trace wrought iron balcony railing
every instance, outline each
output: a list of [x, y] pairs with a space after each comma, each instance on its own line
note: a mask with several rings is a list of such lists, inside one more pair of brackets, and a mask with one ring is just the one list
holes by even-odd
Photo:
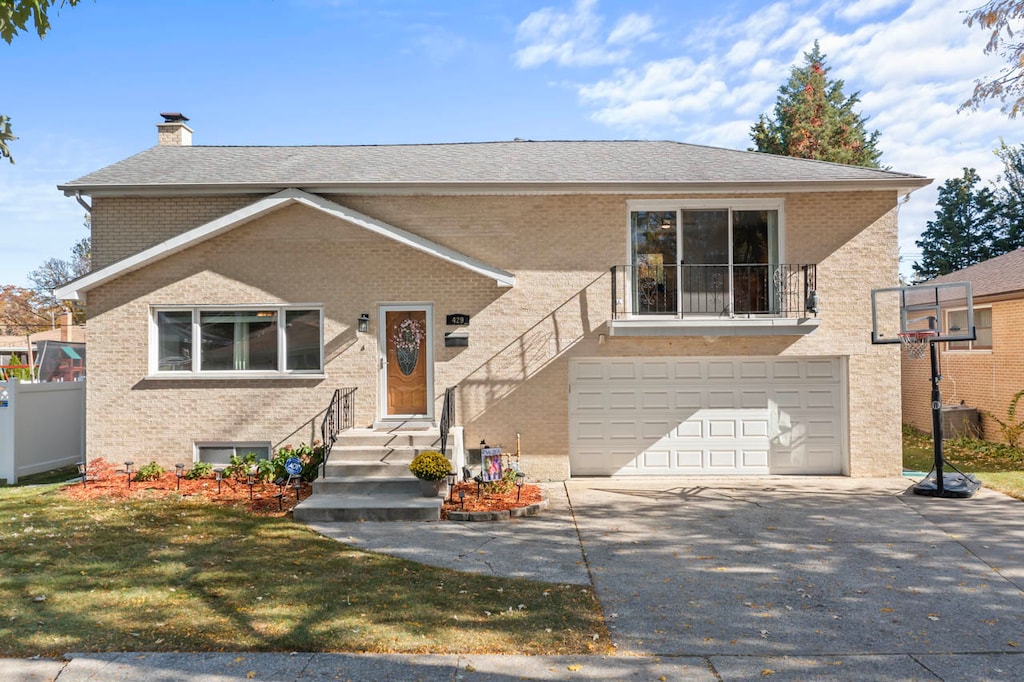
[[816, 264], [766, 264], [762, 265], [620, 265], [611, 267], [612, 289], [612, 320], [651, 315], [681, 317], [809, 317], [817, 314]]

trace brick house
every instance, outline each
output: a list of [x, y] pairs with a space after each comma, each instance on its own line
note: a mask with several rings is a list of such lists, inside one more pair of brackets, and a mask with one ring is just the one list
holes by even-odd
[[[1005, 421], [1007, 408], [1014, 394], [1024, 389], [1024, 254], [1024, 247], [949, 274], [929, 280], [927, 284], [954, 282], [970, 282], [972, 286], [976, 340], [939, 344], [942, 398], [945, 405], [964, 405], [979, 410], [980, 416], [981, 438], [997, 442], [1003, 440], [998, 424], [984, 413], [993, 413]], [[903, 420], [907, 423], [926, 432], [931, 432], [930, 379], [930, 364], [926, 361], [903, 360], [902, 367]]]
[[87, 301], [92, 342], [88, 414], [88, 456], [174, 463], [308, 440], [336, 389], [353, 389], [355, 430], [436, 424], [446, 387], [455, 387], [455, 422], [464, 428], [466, 442], [513, 444], [520, 433], [524, 467], [533, 478], [560, 480], [574, 475], [743, 474], [897, 475], [901, 472], [899, 350], [870, 344], [870, 290], [897, 282], [897, 203], [931, 180], [915, 175], [670, 142], [622, 141], [513, 142], [379, 146], [237, 147], [193, 146], [185, 117], [167, 115], [153, 148], [61, 186], [66, 194], [92, 197], [93, 272], [59, 291], [58, 296]]

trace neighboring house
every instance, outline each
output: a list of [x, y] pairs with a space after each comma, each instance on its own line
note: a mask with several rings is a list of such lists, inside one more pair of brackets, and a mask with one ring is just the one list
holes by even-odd
[[[945, 405], [963, 405], [979, 410], [983, 439], [994, 441], [1003, 440], [998, 423], [984, 415], [991, 412], [1006, 422], [1008, 406], [1014, 394], [1024, 389], [1024, 247], [949, 274], [929, 280], [927, 284], [951, 282], [971, 282], [972, 288], [976, 341], [939, 344], [942, 399]], [[902, 365], [903, 400], [903, 418], [905, 422], [927, 432], [931, 433], [930, 364], [927, 359], [915, 361], [904, 358]], [[947, 326], [966, 323], [966, 311], [951, 311]], [[1018, 421], [1024, 414], [1024, 401], [1018, 407]]]
[[336, 389], [355, 386], [355, 426], [385, 428], [438, 420], [445, 388], [457, 386], [456, 418], [470, 443], [521, 444], [525, 470], [536, 478], [622, 474], [900, 474], [899, 350], [870, 344], [870, 291], [897, 282], [897, 205], [903, 196], [931, 181], [915, 175], [671, 142], [618, 141], [516, 142], [374, 146], [239, 147], [193, 146], [185, 117], [167, 115], [155, 147], [61, 186], [66, 194], [92, 197], [92, 273], [58, 291], [59, 297], [87, 299], [91, 339], [88, 456], [164, 463], [202, 458], [218, 447], [236, 451], [305, 440]]
[[60, 326], [46, 331], [32, 333], [27, 339], [24, 335], [0, 336], [0, 380], [6, 379], [7, 374], [17, 377], [18, 371], [15, 366], [27, 365], [29, 361], [28, 344], [32, 346], [32, 360], [39, 371], [40, 381], [76, 381], [84, 378], [86, 372], [85, 359], [86, 325], [74, 325], [71, 313], [64, 313], [60, 319]]

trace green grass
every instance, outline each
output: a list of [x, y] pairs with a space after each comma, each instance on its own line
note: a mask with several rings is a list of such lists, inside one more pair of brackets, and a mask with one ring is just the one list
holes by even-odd
[[78, 501], [61, 496], [55, 486], [0, 488], [0, 656], [57, 656], [68, 651], [297, 651], [519, 653], [530, 654], [580, 653], [606, 650], [608, 639], [600, 608], [588, 588], [464, 574], [362, 551], [323, 537], [286, 519], [251, 515], [242, 510], [182, 500]]
[[[985, 486], [1024, 501], [1024, 451], [1004, 444], [994, 443], [974, 438], [958, 438], [945, 441], [943, 447], [944, 459], [966, 473], [975, 473]], [[904, 424], [903, 433], [903, 465], [905, 470], [929, 472], [935, 462], [932, 436]]]
[[38, 485], [56, 483], [62, 483], [79, 477], [77, 466], [69, 466], [41, 473], [20, 477], [16, 485], [19, 486]]

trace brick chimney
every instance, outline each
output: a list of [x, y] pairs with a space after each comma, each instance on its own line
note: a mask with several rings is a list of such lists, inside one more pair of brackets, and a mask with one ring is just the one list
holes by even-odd
[[173, 112], [159, 114], [164, 118], [164, 122], [157, 124], [158, 132], [158, 146], [191, 146], [192, 142], [192, 129], [185, 124], [189, 119], [181, 113]]
[[60, 339], [62, 342], [66, 342], [70, 341], [71, 333], [71, 328], [74, 324], [73, 319], [73, 314], [69, 311], [64, 311], [61, 315]]

